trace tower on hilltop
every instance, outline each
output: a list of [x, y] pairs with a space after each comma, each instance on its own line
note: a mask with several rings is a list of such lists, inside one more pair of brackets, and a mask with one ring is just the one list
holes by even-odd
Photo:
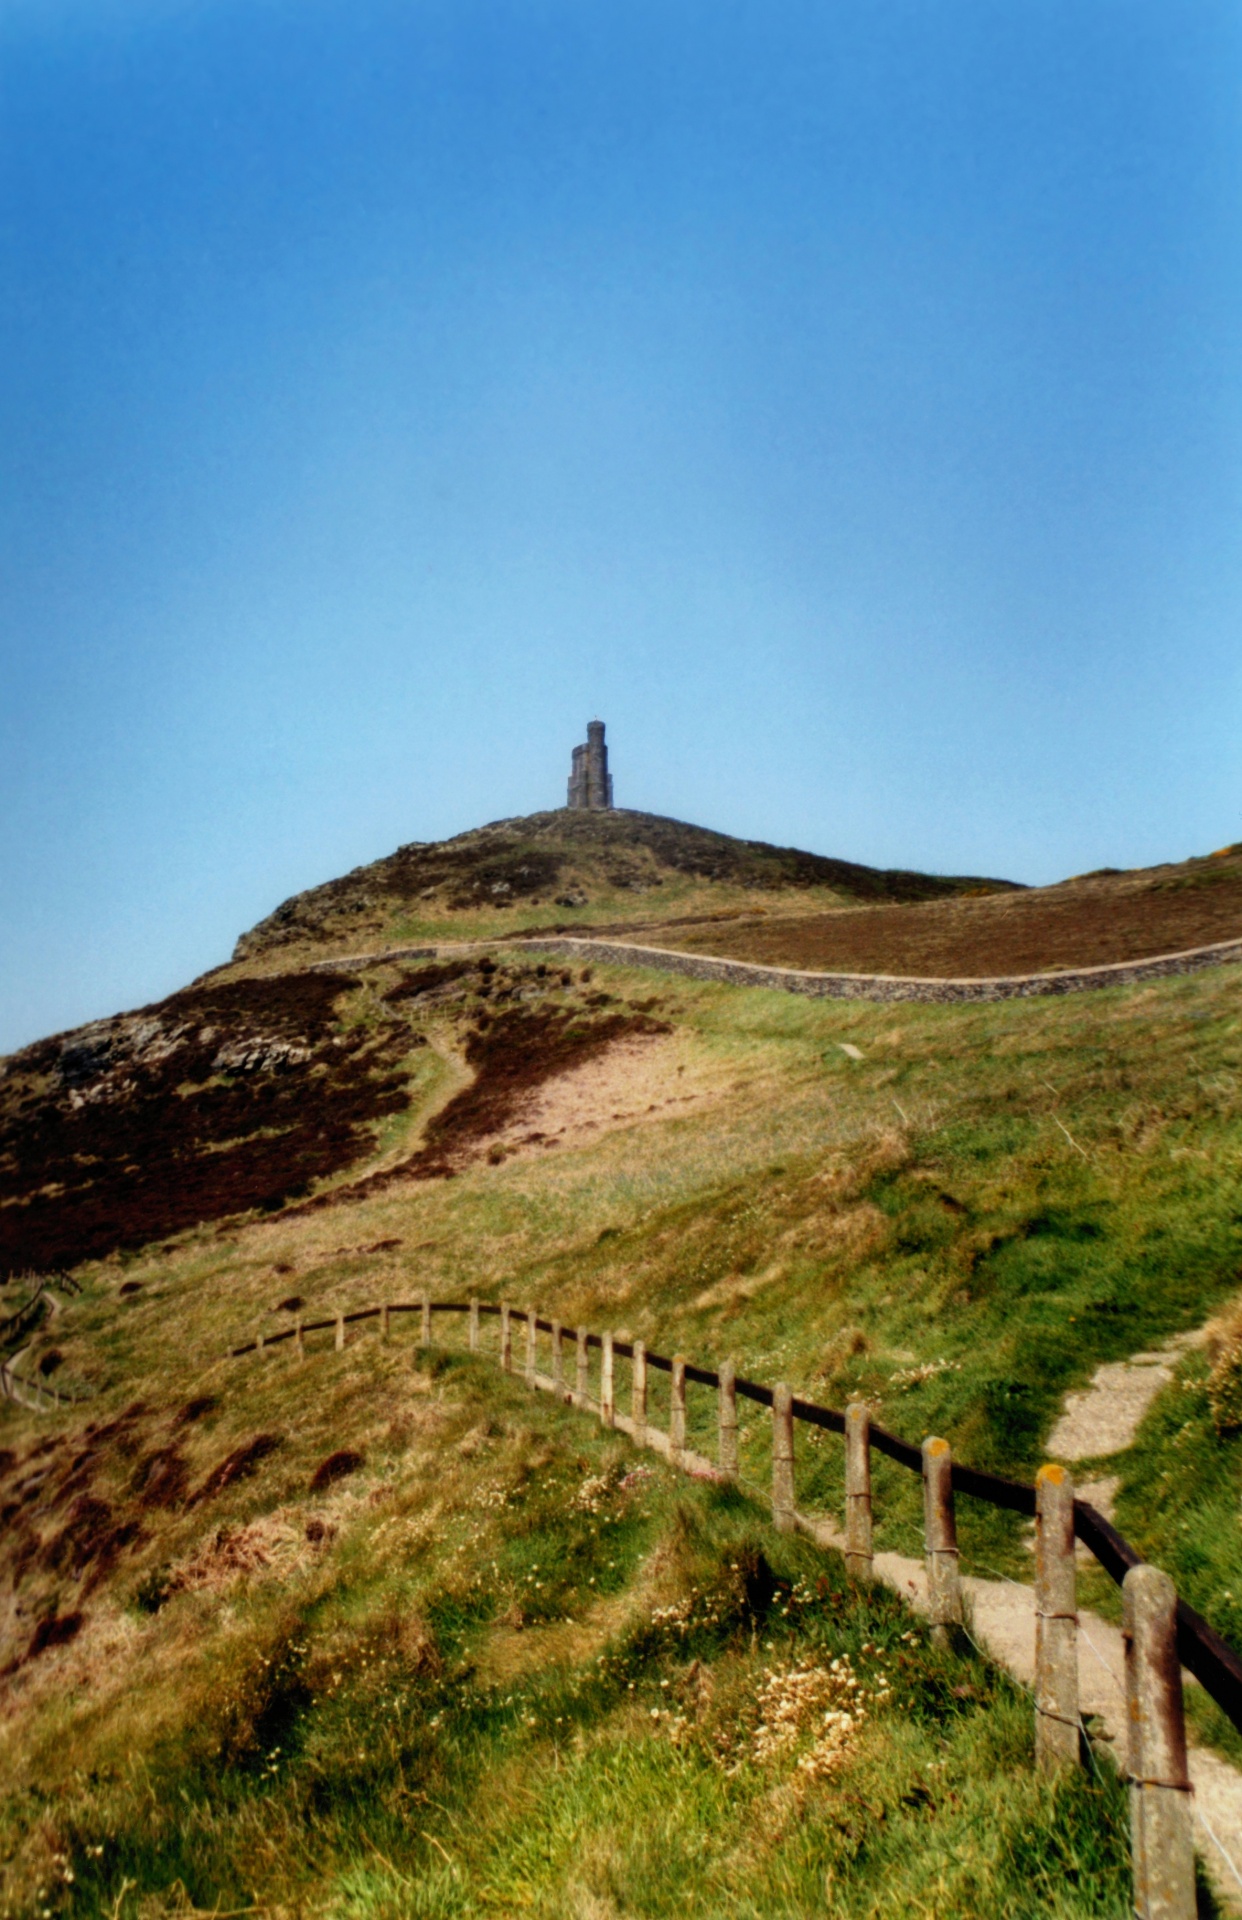
[[613, 805], [613, 783], [609, 773], [604, 723], [598, 719], [588, 723], [586, 744], [573, 748], [571, 773], [568, 785], [567, 806], [572, 809], [611, 809]]

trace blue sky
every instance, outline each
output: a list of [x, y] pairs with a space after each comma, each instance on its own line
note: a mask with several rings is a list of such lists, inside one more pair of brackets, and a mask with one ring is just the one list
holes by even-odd
[[1101, 864], [1145, 864], [1241, 839], [1242, 22], [1234, 5], [1137, 0], [787, 0], [6, 0], [0, 23], [0, 1048], [160, 994], [228, 956], [234, 936], [290, 893], [411, 841], [562, 802], [570, 749], [596, 711], [608, 720], [618, 803], [870, 862], [1045, 881]]

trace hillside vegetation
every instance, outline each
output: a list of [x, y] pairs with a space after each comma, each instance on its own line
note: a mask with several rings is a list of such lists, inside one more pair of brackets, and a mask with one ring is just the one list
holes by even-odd
[[[300, 1376], [279, 1359], [247, 1378], [215, 1373], [215, 1393], [130, 1407], [79, 1448], [41, 1456], [49, 1506], [92, 1472], [95, 1497], [138, 1516], [144, 1546], [123, 1580], [75, 1536], [87, 1615], [43, 1616], [45, 1651], [18, 1669], [4, 1719], [5, 1779], [34, 1789], [7, 1793], [3, 1809], [7, 1912], [38, 1913], [649, 1914], [963, 1913], [1125, 1914], [1122, 1790], [1107, 1768], [1054, 1788], [1032, 1773], [1028, 1702], [981, 1659], [936, 1651], [891, 1593], [850, 1590], [838, 1562], [771, 1534], [744, 1496], [675, 1479], [576, 1415], [526, 1396], [483, 1364], [369, 1340], [311, 1358]], [[71, 1565], [71, 1523], [55, 1551]]]
[[[771, 1533], [762, 1497], [770, 1469], [767, 1417], [743, 1412], [741, 1487], [690, 1481], [463, 1351], [461, 1326], [420, 1352], [414, 1317], [312, 1347], [225, 1360], [240, 1339], [381, 1300], [498, 1298], [745, 1370], [836, 1405], [859, 1393], [908, 1438], [940, 1431], [973, 1463], [1030, 1477], [1065, 1394], [1109, 1361], [1220, 1316], [1220, 1334], [1184, 1357], [1128, 1452], [1090, 1467], [1117, 1475], [1119, 1524], [1229, 1639], [1242, 1644], [1242, 1116], [1242, 967], [1059, 1000], [892, 1009], [690, 982], [634, 967], [558, 966], [506, 944], [327, 973], [271, 951], [151, 1008], [14, 1055], [3, 1076], [5, 1316], [30, 1293], [22, 1268], [71, 1267], [77, 1283], [20, 1334], [19, 1373], [67, 1396], [48, 1414], [0, 1402], [0, 1913], [23, 1914], [659, 1915], [1122, 1915], [1129, 1909], [1124, 1798], [1110, 1756], [1057, 1790], [1033, 1774], [1030, 1703], [965, 1642], [942, 1653], [890, 1592], [849, 1588], [837, 1557]], [[1030, 1579], [1021, 1523], [963, 1499], [958, 1519], [966, 1569]], [[877, 1463], [878, 1544], [919, 1552], [918, 1484]], [[840, 1507], [840, 1447], [799, 1429], [798, 1499], [805, 1510]], [[691, 1443], [712, 1452], [712, 1397], [691, 1389]], [[1197, 1701], [1199, 1732], [1228, 1746], [1233, 1735]], [[1112, 1589], [1084, 1574], [1089, 1603], [1116, 1609]], [[651, 1419], [667, 1421], [665, 1377], [654, 1376]]]
[[1088, 875], [1045, 888], [964, 892], [917, 904], [895, 902], [789, 914], [739, 915], [724, 924], [675, 926], [642, 935], [645, 942], [799, 968], [940, 977], [984, 977], [1117, 963], [1242, 938], [1242, 847], [1231, 847], [1205, 857], [1151, 869]]
[[490, 938], [533, 926], [641, 928], [668, 919], [797, 907], [801, 911], [859, 901], [920, 901], [1007, 888], [1012, 883], [882, 870], [802, 851], [747, 841], [682, 822], [631, 810], [596, 812], [563, 809], [495, 823], [439, 843], [415, 843], [341, 878], [293, 897], [240, 939], [233, 958], [240, 961], [417, 939]]

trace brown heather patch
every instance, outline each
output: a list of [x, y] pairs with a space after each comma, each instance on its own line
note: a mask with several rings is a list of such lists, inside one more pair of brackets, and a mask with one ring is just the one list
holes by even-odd
[[667, 1023], [627, 1009], [586, 1018], [574, 1008], [542, 1006], [507, 1009], [486, 1027], [469, 1035], [465, 1057], [477, 1074], [473, 1084], [462, 1090], [432, 1122], [416, 1173], [423, 1179], [451, 1169], [477, 1145], [501, 1131], [533, 1091], [549, 1080], [580, 1065], [628, 1035], [670, 1033]]
[[131, 1492], [143, 1508], [176, 1507], [183, 1504], [186, 1496], [189, 1474], [188, 1464], [176, 1446], [171, 1445], [157, 1449], [140, 1461], [131, 1481]]
[[1242, 937], [1242, 859], [1212, 858], [1172, 868], [1087, 878], [1047, 888], [877, 906], [840, 907], [825, 913], [775, 916], [708, 927], [670, 922], [640, 934], [645, 943], [799, 969], [933, 977], [987, 977], [1121, 962]]
[[[509, 1126], [539, 1088], [630, 1036], [670, 1033], [669, 1024], [625, 1007], [613, 1012], [540, 1002], [504, 1007], [494, 1014], [484, 1010], [465, 1041], [465, 1059], [476, 1075], [427, 1125], [423, 1147], [408, 1160], [321, 1195], [292, 1211], [301, 1214], [373, 1194], [399, 1181], [450, 1178], [482, 1155], [487, 1143]], [[511, 990], [502, 985], [500, 996]]]
[[475, 970], [476, 963], [470, 958], [459, 958], [447, 962], [420, 967], [405, 973], [402, 979], [383, 994], [382, 999], [388, 1004], [422, 998], [445, 986], [463, 979]]
[[38, 1557], [39, 1563], [46, 1571], [80, 1581], [85, 1576], [82, 1592], [89, 1593], [105, 1578], [123, 1551], [139, 1545], [145, 1537], [140, 1524], [135, 1519], [117, 1519], [109, 1502], [83, 1493], [74, 1501], [65, 1524], [44, 1544]]
[[212, 1471], [192, 1498], [191, 1503], [196, 1505], [215, 1498], [239, 1481], [254, 1477], [262, 1461], [282, 1444], [282, 1436], [274, 1433], [260, 1433], [247, 1442], [231, 1451]]
[[315, 1545], [333, 1537], [326, 1528], [317, 1535], [281, 1509], [246, 1525], [222, 1525], [183, 1561], [169, 1570], [160, 1597], [161, 1602], [181, 1592], [221, 1592], [245, 1577], [286, 1575], [306, 1557], [306, 1544]]
[[185, 1404], [176, 1417], [175, 1424], [181, 1425], [192, 1424], [215, 1410], [220, 1403], [215, 1395], [202, 1395], [194, 1398]]
[[321, 1462], [311, 1477], [309, 1489], [312, 1493], [322, 1491], [338, 1480], [352, 1475], [365, 1464], [365, 1456], [359, 1452], [348, 1449], [342, 1449], [334, 1452]]
[[37, 1625], [26, 1654], [27, 1659], [35, 1658], [47, 1649], [65, 1645], [76, 1638], [84, 1623], [84, 1616], [80, 1611], [62, 1616], [53, 1613], [44, 1617]]
[[360, 1157], [371, 1145], [374, 1123], [408, 1107], [402, 1062], [417, 1038], [402, 1021], [342, 1032], [334, 1008], [347, 988], [339, 978], [306, 972], [269, 979], [223, 982], [190, 988], [147, 1010], [43, 1042], [12, 1057], [0, 1094], [0, 1271], [51, 1270], [166, 1237], [196, 1224], [255, 1208], [271, 1208]]

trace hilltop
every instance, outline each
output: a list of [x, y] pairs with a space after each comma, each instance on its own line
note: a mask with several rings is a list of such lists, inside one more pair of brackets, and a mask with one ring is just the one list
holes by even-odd
[[630, 810], [582, 811], [563, 809], [495, 822], [439, 843], [412, 843], [339, 879], [295, 895], [238, 940], [235, 961], [337, 946], [425, 938], [497, 937], [517, 928], [550, 927], [579, 930], [601, 923], [628, 925], [703, 913], [797, 907], [799, 911], [862, 902], [918, 902], [1012, 888], [1009, 881], [880, 870], [844, 860], [738, 838], [660, 816]]

